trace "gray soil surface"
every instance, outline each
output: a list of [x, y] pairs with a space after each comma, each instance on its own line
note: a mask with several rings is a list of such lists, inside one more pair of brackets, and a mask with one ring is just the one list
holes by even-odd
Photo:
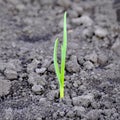
[[[118, 18], [115, 7], [112, 0], [0, 0], [0, 120], [120, 120], [120, 34], [120, 28]], [[53, 48], [56, 37], [58, 37], [61, 44], [63, 33], [63, 17], [64, 11], [67, 11], [68, 44], [66, 63], [65, 86], [65, 97], [61, 101], [59, 98], [59, 90], [58, 81], [54, 72], [53, 59]], [[58, 51], [58, 58], [60, 58], [60, 51]]]

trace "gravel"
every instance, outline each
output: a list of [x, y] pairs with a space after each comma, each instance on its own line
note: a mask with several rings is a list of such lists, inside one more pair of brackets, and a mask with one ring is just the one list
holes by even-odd
[[73, 104], [74, 106], [78, 105], [82, 105], [86, 107], [92, 102], [94, 101], [94, 95], [90, 93], [89, 94], [76, 97], [73, 98]]
[[70, 72], [79, 72], [80, 68], [80, 67], [77, 61], [77, 57], [73, 55], [72, 57], [71, 55], [71, 59], [66, 65], [66, 69]]
[[99, 38], [103, 38], [107, 36], [108, 35], [108, 31], [105, 29], [100, 27], [96, 27], [94, 32], [96, 36], [101, 37]]
[[85, 69], [90, 70], [94, 68], [94, 66], [92, 62], [88, 61], [86, 61], [83, 65]]
[[9, 94], [11, 86], [11, 82], [7, 80], [1, 79], [0, 80], [0, 96], [4, 96], [8, 94]]
[[7, 79], [12, 80], [19, 78], [18, 77], [18, 75], [16, 71], [11, 69], [6, 69], [4, 72], [4, 73], [7, 78]]

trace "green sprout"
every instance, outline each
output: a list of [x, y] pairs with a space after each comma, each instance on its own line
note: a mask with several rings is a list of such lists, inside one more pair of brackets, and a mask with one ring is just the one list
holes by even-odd
[[53, 56], [54, 60], [54, 66], [55, 70], [59, 83], [60, 97], [60, 98], [64, 98], [64, 81], [65, 67], [66, 56], [67, 44], [67, 32], [66, 17], [66, 13], [67, 15], [66, 11], [64, 14], [64, 18], [63, 33], [63, 44], [61, 46], [61, 64], [59, 69], [59, 65], [57, 61], [57, 56], [58, 42], [58, 38], [56, 39], [54, 47], [54, 52]]

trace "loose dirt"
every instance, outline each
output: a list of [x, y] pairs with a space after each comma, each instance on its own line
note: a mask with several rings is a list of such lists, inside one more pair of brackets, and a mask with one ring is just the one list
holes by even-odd
[[[118, 5], [116, 10], [115, 4], [120, 2], [119, 1], [105, 0], [57, 0], [1, 0], [0, 3], [0, 120], [120, 120], [120, 34], [119, 36], [120, 30], [118, 15]], [[53, 48], [56, 37], [58, 37], [61, 44], [63, 33], [63, 17], [64, 11], [67, 11], [68, 44], [66, 63], [65, 86], [65, 97], [61, 101], [59, 98], [59, 90], [58, 81], [54, 72], [53, 59]], [[58, 58], [60, 58], [60, 51], [58, 51]]]

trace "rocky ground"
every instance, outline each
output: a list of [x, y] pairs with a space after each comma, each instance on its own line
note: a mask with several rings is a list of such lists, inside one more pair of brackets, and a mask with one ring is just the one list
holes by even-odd
[[[113, 1], [111, 0], [65, 0], [0, 0], [0, 120], [120, 120], [120, 34], [119, 36], [120, 29], [115, 10], [112, 5]], [[65, 98], [62, 100], [59, 99], [59, 88], [53, 65], [53, 48], [56, 37], [58, 37], [60, 41], [62, 41], [63, 15], [65, 10], [67, 13], [68, 41], [67, 59], [66, 62], [65, 89]]]

